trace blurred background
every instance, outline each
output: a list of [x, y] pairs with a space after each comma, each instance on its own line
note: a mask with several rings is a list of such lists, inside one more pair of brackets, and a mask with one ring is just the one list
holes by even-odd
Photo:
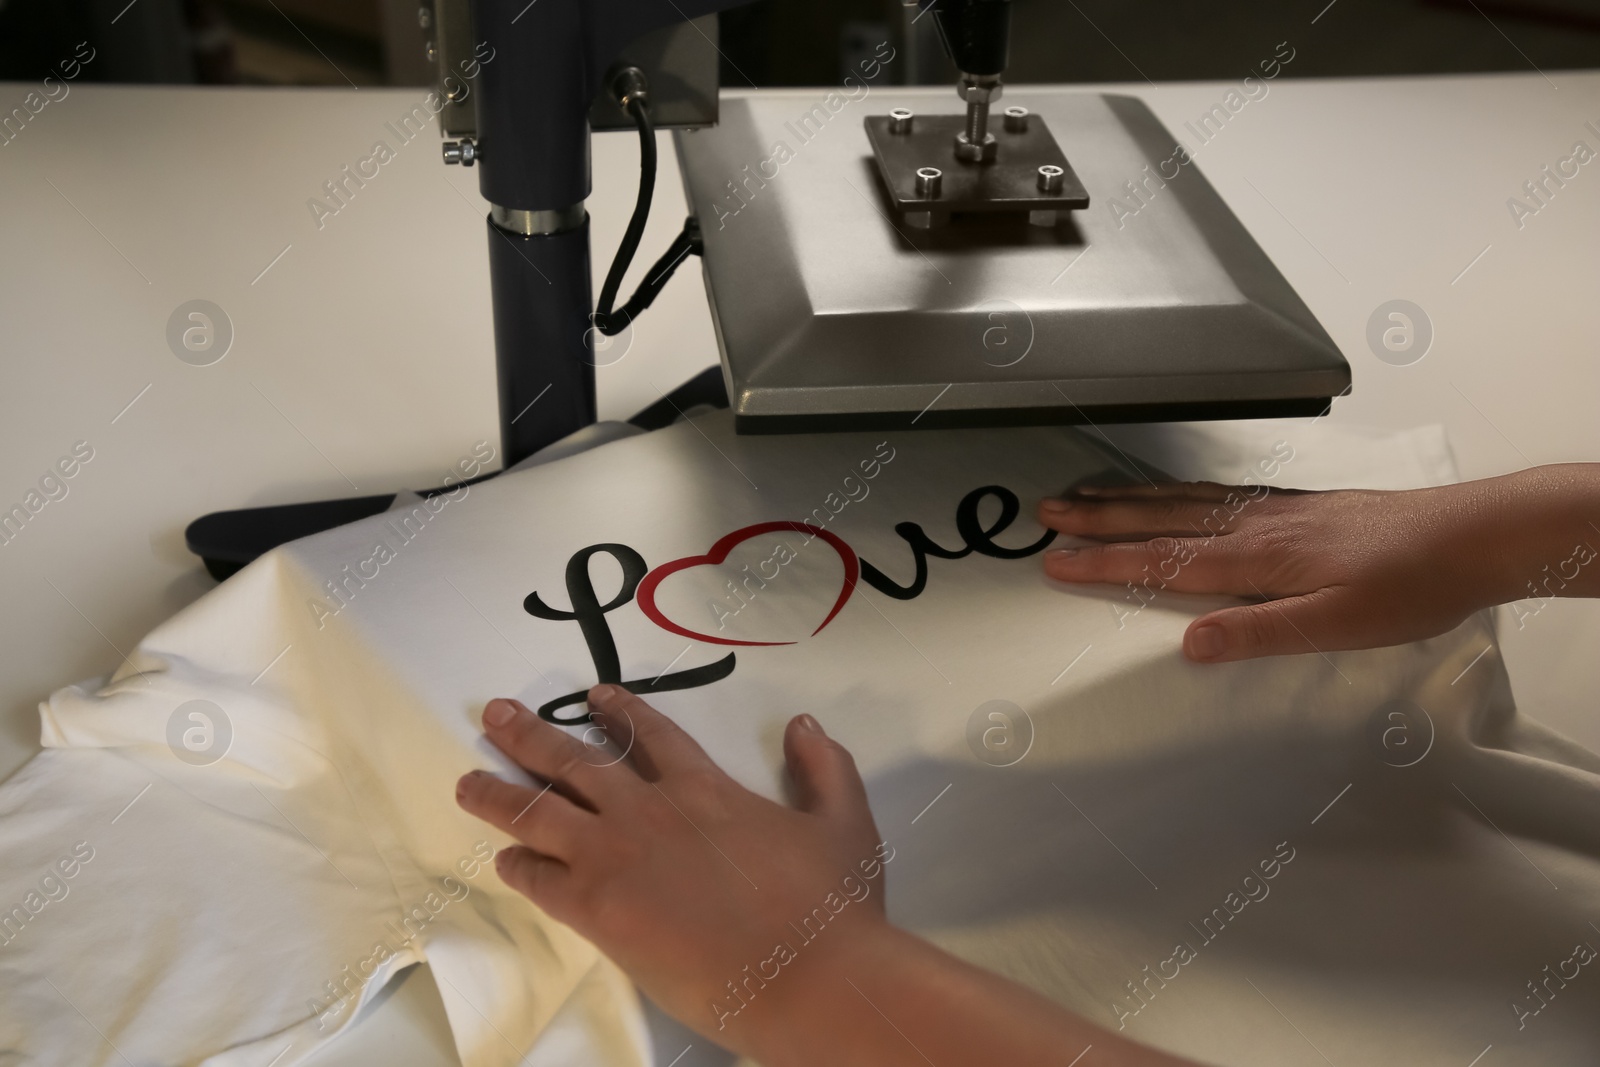
[[[1281, 25], [1297, 25], [1296, 60], [1282, 71], [1288, 77], [1360, 76], [1600, 67], [1600, 0], [1332, 0], [1205, 0], [1015, 0], [1012, 61], [1006, 77], [1011, 82], [1089, 82], [1242, 78], [1282, 37]], [[0, 79], [40, 81], [83, 41], [96, 50], [96, 60], [82, 68], [83, 80], [111, 82], [295, 85], [431, 85], [428, 18], [415, 0], [0, 0]], [[953, 77], [925, 19], [913, 25], [914, 12], [895, 0], [760, 0], [721, 16], [722, 82], [727, 87], [835, 84], [881, 41], [891, 40], [902, 55], [889, 76], [902, 83], [943, 83]]]

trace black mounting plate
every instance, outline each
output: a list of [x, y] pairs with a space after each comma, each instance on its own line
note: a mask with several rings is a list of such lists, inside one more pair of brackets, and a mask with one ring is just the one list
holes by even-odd
[[[993, 160], [981, 163], [960, 160], [955, 153], [955, 136], [967, 128], [964, 114], [916, 114], [907, 133], [891, 133], [888, 116], [869, 116], [863, 121], [886, 189], [897, 210], [904, 212], [978, 212], [1065, 211], [1086, 208], [1090, 202], [1088, 193], [1040, 115], [1031, 114], [1023, 131], [1006, 130], [1003, 121], [990, 124], [996, 142]], [[916, 172], [923, 167], [937, 167], [942, 173], [939, 197], [931, 199], [918, 194]], [[1038, 168], [1050, 164], [1064, 170], [1061, 190], [1048, 194], [1038, 187]]]

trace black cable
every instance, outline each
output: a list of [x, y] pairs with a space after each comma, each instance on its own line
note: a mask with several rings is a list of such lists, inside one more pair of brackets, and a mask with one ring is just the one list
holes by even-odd
[[640, 134], [640, 184], [635, 207], [602, 288], [597, 308], [592, 317], [593, 324], [602, 335], [611, 336], [623, 331], [635, 317], [652, 303], [681, 261], [689, 254], [701, 255], [702, 245], [698, 222], [691, 216], [667, 251], [653, 266], [634, 294], [621, 309], [613, 310], [618, 290], [637, 250], [647, 222], [652, 201], [657, 167], [657, 158], [654, 129], [644, 100], [636, 95], [629, 100], [628, 111], [634, 118]]
[[682, 261], [689, 255], [702, 255], [702, 244], [698, 222], [692, 216], [686, 219], [683, 229], [651, 268], [629, 301], [609, 318], [617, 327], [610, 331], [601, 330], [607, 334], [619, 332], [653, 302]]

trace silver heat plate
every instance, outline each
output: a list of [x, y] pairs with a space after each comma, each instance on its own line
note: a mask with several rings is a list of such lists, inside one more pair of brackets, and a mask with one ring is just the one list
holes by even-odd
[[1320, 324], [1193, 163], [1173, 164], [1176, 140], [1135, 97], [1007, 87], [1006, 96], [1046, 122], [1090, 195], [1091, 205], [1051, 227], [971, 218], [925, 231], [905, 225], [882, 186], [862, 119], [897, 107], [942, 111], [946, 94], [877, 91], [829, 111], [823, 94], [724, 94], [719, 127], [676, 134], [685, 188], [704, 235], [704, 270], [733, 411], [740, 432], [807, 432], [821, 430], [1315, 415], [1350, 387], [1350, 368]]

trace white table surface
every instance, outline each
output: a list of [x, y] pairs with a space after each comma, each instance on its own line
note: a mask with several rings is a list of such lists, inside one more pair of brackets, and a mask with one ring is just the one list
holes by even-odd
[[[474, 171], [443, 167], [433, 133], [412, 140], [319, 231], [306, 204], [345, 164], [355, 164], [422, 95], [420, 90], [245, 90], [79, 86], [38, 114], [0, 154], [0, 510], [9, 509], [80, 439], [96, 455], [0, 554], [0, 776], [37, 751], [36, 702], [57, 686], [110, 671], [142, 635], [213, 584], [182, 543], [185, 523], [211, 510], [434, 485], [480, 439], [498, 444], [483, 214]], [[1463, 477], [1482, 477], [1545, 461], [1600, 460], [1600, 161], [1586, 166], [1519, 230], [1505, 202], [1580, 140], [1599, 150], [1600, 72], [1356, 81], [1277, 81], [1196, 155], [1200, 167], [1306, 300], [1352, 364], [1356, 391], [1336, 404], [1332, 420], [1400, 428], [1430, 421], [1446, 425]], [[1504, 649], [1521, 707], [1568, 735], [1600, 749], [1600, 602], [1551, 603], [1522, 629], [1502, 617]], [[683, 270], [636, 327], [626, 358], [599, 371], [601, 417], [626, 417], [717, 358], [699, 272]], [[456, 1064], [433, 984], [414, 975], [319, 1063]], [[620, 235], [637, 186], [633, 136], [601, 135], [594, 139], [596, 287]], [[232, 319], [236, 340], [220, 363], [198, 368], [175, 359], [164, 338], [170, 312], [195, 297], [215, 301]], [[1387, 366], [1367, 349], [1366, 320], [1379, 304], [1400, 297], [1422, 306], [1436, 329], [1431, 352], [1411, 367]], [[1174, 132], [1223, 99], [1222, 82], [1101, 87], [1140, 94]], [[685, 215], [677, 172], [665, 155], [651, 221], [633, 278], [665, 247]], [[0, 82], [0, 114], [20, 103], [30, 86]], [[958, 107], [950, 90], [936, 89], [937, 107]], [[820, 100], [823, 90], [790, 90], [797, 99]]]

